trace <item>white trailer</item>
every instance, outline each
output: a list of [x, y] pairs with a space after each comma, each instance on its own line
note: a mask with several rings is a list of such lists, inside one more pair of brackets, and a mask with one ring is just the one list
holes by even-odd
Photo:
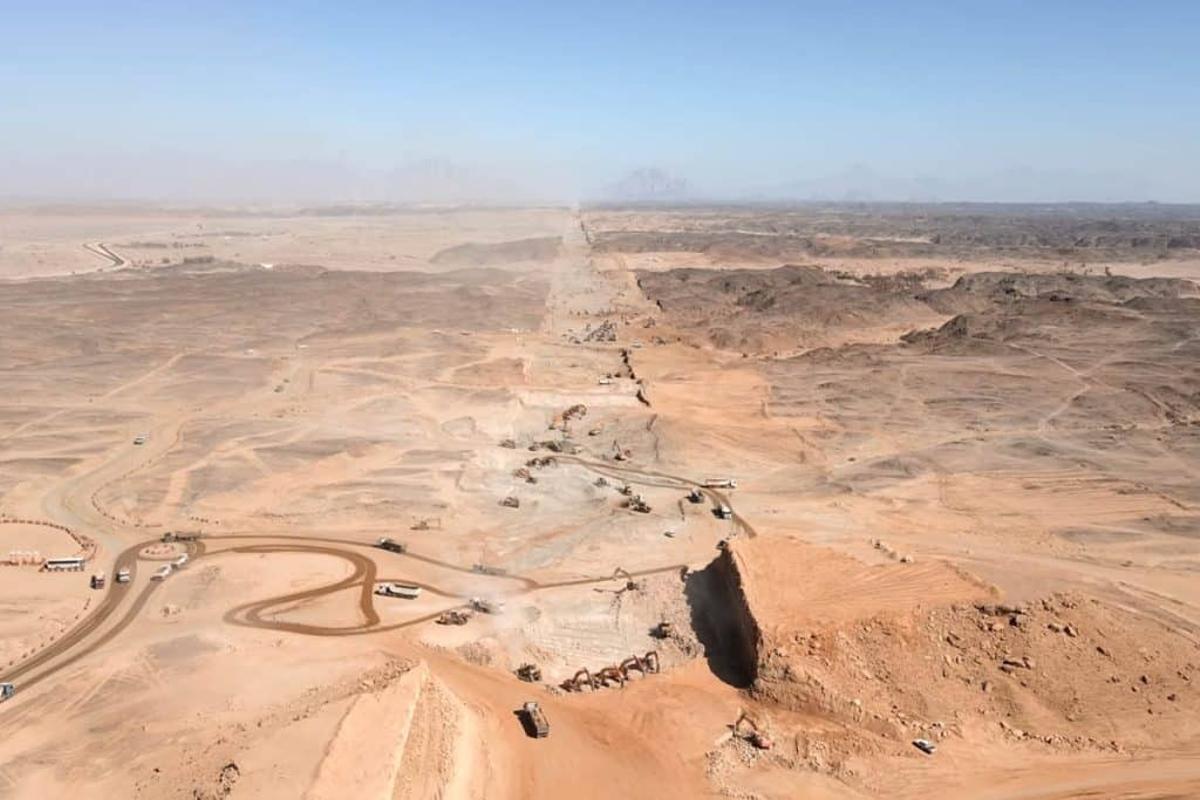
[[417, 599], [420, 595], [422, 591], [422, 587], [413, 584], [395, 583], [383, 583], [376, 588], [375, 594], [382, 596], [393, 597], [398, 597], [406, 599]]

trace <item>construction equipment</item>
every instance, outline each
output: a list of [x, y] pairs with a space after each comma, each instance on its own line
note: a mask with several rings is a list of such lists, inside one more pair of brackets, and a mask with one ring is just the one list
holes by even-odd
[[131, 579], [131, 573], [129, 569], [121, 569], [116, 574], [115, 579], [117, 583], [128, 583]]
[[500, 506], [511, 508], [519, 508], [520, 502], [518, 498], [510, 495], [503, 498], [500, 502]]
[[91, 589], [96, 590], [103, 589], [106, 583], [106, 579], [104, 573], [96, 573], [91, 576], [90, 583]]
[[201, 539], [201, 533], [197, 531], [167, 531], [161, 538], [162, 542], [167, 543], [195, 541]]
[[613, 665], [600, 669], [594, 676], [597, 683], [601, 686], [606, 686], [611, 682], [616, 682], [622, 689], [627, 679], [626, 673], [618, 666]]
[[673, 634], [674, 630], [673, 623], [666, 621], [662, 621], [653, 629], [652, 634], [655, 638], [662, 639], [667, 639]]
[[173, 567], [178, 570], [183, 568], [189, 562], [189, 557], [187, 553], [182, 554], [171, 562]]
[[625, 506], [631, 510], [640, 513], [649, 513], [651, 508], [641, 495], [637, 494], [632, 496], [625, 502]]
[[621, 567], [617, 567], [614, 571], [612, 576], [614, 579], [624, 577], [626, 580], [624, 590], [629, 591], [637, 591], [642, 587], [634, 580], [632, 575], [628, 571]]
[[640, 658], [635, 654], [616, 665], [605, 667], [594, 673], [585, 668], [581, 669], [573, 676], [562, 683], [561, 687], [567, 691], [581, 691], [585, 686], [594, 690], [613, 684], [623, 687], [628, 680], [630, 671], [639, 670], [643, 676], [658, 673], [661, 669], [657, 651], [650, 651]]
[[454, 609], [442, 613], [436, 620], [437, 624], [446, 625], [464, 625], [470, 620], [470, 614], [463, 610]]
[[377, 540], [376, 546], [381, 549], [400, 554], [404, 554], [407, 550], [407, 545], [387, 537], [382, 537]]
[[617, 440], [613, 440], [613, 454], [612, 456], [615, 461], [624, 461], [629, 460], [632, 456], [631, 450], [627, 448], [622, 448]]
[[471, 607], [476, 611], [491, 614], [498, 614], [503, 611], [504, 605], [503, 601], [491, 599], [475, 597], [470, 600]]
[[592, 689], [599, 688], [596, 680], [587, 668], [583, 668], [578, 671], [570, 678], [566, 680], [561, 684], [562, 688], [568, 691], [581, 691], [585, 686]]
[[13, 683], [9, 683], [0, 683], [0, 703], [9, 699], [15, 694], [15, 687]]
[[523, 704], [522, 709], [522, 716], [527, 732], [534, 738], [546, 738], [549, 733], [549, 723], [538, 702], [530, 701]]
[[519, 666], [516, 671], [517, 677], [523, 681], [532, 683], [541, 682], [542, 678], [542, 673], [539, 666], [532, 663], [524, 663]]
[[472, 565], [472, 572], [479, 574], [491, 576], [504, 576], [508, 574], [507, 570], [503, 568], [484, 564], [485, 563], [477, 563]]
[[729, 478], [707, 478], [701, 485], [705, 488], [718, 488], [737, 489], [737, 479]]
[[622, 484], [618, 489], [619, 493], [625, 496], [632, 496], [633, 492], [632, 487], [628, 484]]
[[732, 509], [727, 504], [722, 502], [716, 506], [713, 510], [714, 515], [720, 519], [725, 520], [732, 519], [733, 515]]
[[703, 492], [698, 488], [693, 488], [686, 497], [691, 503], [696, 504], [703, 502], [704, 498]]
[[441, 530], [441, 520], [439, 516], [438, 518], [421, 518], [416, 522], [410, 526], [410, 530], [417, 531], [427, 531], [433, 529]]
[[397, 583], [382, 583], [375, 590], [375, 594], [388, 597], [397, 597], [407, 599], [415, 599], [419, 597], [422, 591], [422, 587], [413, 584]]
[[135, 436], [132, 443], [136, 446], [141, 446], [145, 444], [147, 440], [147, 435], [143, 434]]
[[932, 755], [937, 751], [937, 745], [927, 739], [919, 738], [912, 741], [913, 746], [920, 750], [928, 755]]
[[504, 448], [511, 449], [516, 449], [517, 446], [516, 441], [510, 438], [507, 438], [502, 440], [499, 444], [499, 446]]
[[581, 418], [587, 414], [588, 410], [586, 405], [580, 404], [575, 404], [564, 411], [556, 414], [549, 427], [552, 430], [558, 429], [566, 432], [569, 428], [569, 423], [574, 419]]
[[732, 734], [748, 742], [757, 749], [768, 750], [773, 747], [773, 742], [766, 734], [761, 731], [759, 726], [743, 709], [732, 727]]
[[170, 564], [165, 564], [157, 569], [151, 576], [151, 580], [156, 581], [161, 581], [166, 579], [172, 572], [172, 568]]

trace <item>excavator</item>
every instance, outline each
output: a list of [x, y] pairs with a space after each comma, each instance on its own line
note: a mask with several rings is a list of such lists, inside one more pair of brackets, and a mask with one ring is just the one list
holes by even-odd
[[772, 749], [774, 743], [762, 730], [750, 715], [743, 709], [737, 719], [732, 726], [732, 734], [737, 737], [746, 741], [756, 748], [762, 750]]

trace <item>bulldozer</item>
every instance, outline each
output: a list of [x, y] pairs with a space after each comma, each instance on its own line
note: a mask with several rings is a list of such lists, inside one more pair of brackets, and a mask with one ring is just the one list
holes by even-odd
[[500, 502], [500, 506], [511, 508], [520, 508], [520, 502], [518, 498], [510, 495], [503, 498]]
[[635, 494], [626, 501], [625, 506], [634, 512], [643, 513], [649, 513], [652, 509], [640, 494]]
[[469, 620], [471, 615], [467, 611], [454, 609], [443, 612], [436, 620], [437, 624], [446, 625], [465, 625]]
[[773, 742], [762, 730], [750, 715], [743, 709], [731, 727], [732, 735], [747, 742], [757, 749], [764, 750], [770, 750], [773, 746]]
[[531, 663], [524, 663], [517, 668], [516, 674], [519, 679], [526, 682], [535, 683], [542, 681], [542, 673], [538, 665]]

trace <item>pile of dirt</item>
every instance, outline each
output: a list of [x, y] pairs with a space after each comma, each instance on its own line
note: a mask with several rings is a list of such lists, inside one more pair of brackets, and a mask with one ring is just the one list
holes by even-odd
[[432, 264], [456, 266], [482, 266], [504, 264], [514, 262], [539, 262], [550, 261], [558, 257], [562, 251], [562, 237], [542, 237], [495, 243], [466, 243], [441, 250], [430, 259]]

